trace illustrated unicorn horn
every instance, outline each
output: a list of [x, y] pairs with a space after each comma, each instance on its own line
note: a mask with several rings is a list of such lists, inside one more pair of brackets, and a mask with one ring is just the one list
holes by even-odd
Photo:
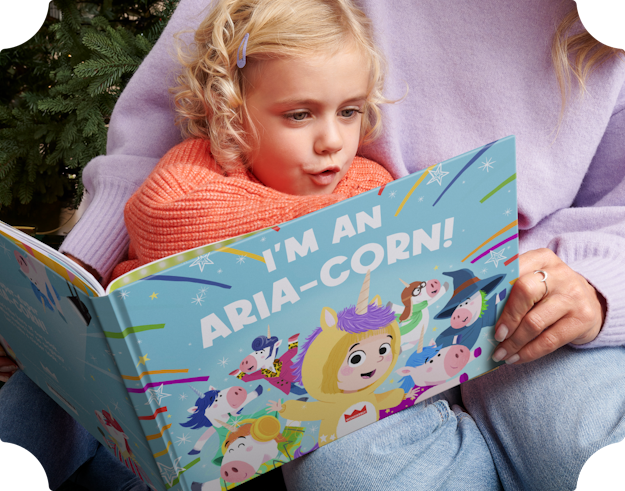
[[189, 387], [198, 395], [200, 399], [202, 399], [206, 396], [195, 388], [189, 384]]
[[417, 349], [417, 353], [421, 353], [423, 349], [423, 345], [425, 330], [426, 328], [427, 327], [423, 326], [418, 344]]
[[399, 281], [406, 287], [409, 287], [410, 285], [400, 278], [399, 277]]
[[268, 324], [267, 337], [269, 339], [271, 338], [270, 331], [270, 327]]
[[370, 270], [368, 270], [364, 279], [358, 299], [356, 307], [356, 314], [361, 315], [366, 314], [368, 310], [368, 304], [370, 285]]
[[214, 421], [224, 427], [231, 432], [233, 432], [237, 430], [238, 429], [234, 426], [215, 418]]

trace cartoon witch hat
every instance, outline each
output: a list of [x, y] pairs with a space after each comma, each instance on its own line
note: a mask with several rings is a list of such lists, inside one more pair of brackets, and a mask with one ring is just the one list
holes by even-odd
[[488, 294], [496, 288], [506, 275], [504, 274], [495, 275], [486, 279], [480, 279], [473, 274], [469, 269], [462, 269], [456, 271], [442, 273], [453, 278], [454, 291], [452, 297], [441, 311], [433, 317], [439, 319], [450, 318], [457, 306], [477, 292], [481, 290]]

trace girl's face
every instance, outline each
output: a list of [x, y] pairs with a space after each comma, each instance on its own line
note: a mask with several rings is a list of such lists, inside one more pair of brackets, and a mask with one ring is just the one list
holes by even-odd
[[373, 384], [383, 376], [389, 368], [393, 360], [393, 356], [391, 344], [392, 340], [392, 336], [387, 334], [380, 334], [363, 339], [350, 347], [346, 356], [339, 370], [337, 381], [338, 388], [345, 392], [350, 392], [360, 390]]
[[348, 170], [358, 149], [362, 114], [368, 91], [369, 73], [367, 59], [357, 50], [350, 48], [330, 57], [322, 55], [301, 58], [279, 59], [257, 62], [258, 66], [250, 70], [250, 90], [246, 100], [249, 113], [259, 135], [258, 147], [247, 157], [252, 173], [266, 186], [285, 193], [296, 195], [319, 195], [332, 193], [340, 180]]

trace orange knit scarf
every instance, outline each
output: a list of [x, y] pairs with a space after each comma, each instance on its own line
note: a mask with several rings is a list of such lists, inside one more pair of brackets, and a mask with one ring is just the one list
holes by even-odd
[[298, 217], [392, 181], [391, 175], [377, 163], [360, 157], [355, 158], [350, 168], [331, 195], [313, 196], [299, 196], [286, 194], [266, 187], [242, 166], [226, 174], [214, 160], [207, 140], [189, 139], [170, 150], [161, 160], [143, 184], [128, 201], [125, 208], [125, 222], [131, 241], [127, 260], [114, 269], [112, 279], [149, 262], [183, 251], [275, 225]]

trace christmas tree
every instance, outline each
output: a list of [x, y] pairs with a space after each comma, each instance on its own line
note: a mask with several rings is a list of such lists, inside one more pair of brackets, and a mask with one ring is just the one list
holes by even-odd
[[23, 215], [37, 213], [47, 207], [41, 205], [57, 202], [76, 207], [82, 197], [81, 172], [91, 159], [105, 152], [107, 127], [114, 105], [132, 75], [160, 35], [179, 0], [110, 0], [87, 2], [71, 0], [54, 0], [46, 21], [36, 36], [21, 46], [0, 52], [0, 212], [17, 211]]

